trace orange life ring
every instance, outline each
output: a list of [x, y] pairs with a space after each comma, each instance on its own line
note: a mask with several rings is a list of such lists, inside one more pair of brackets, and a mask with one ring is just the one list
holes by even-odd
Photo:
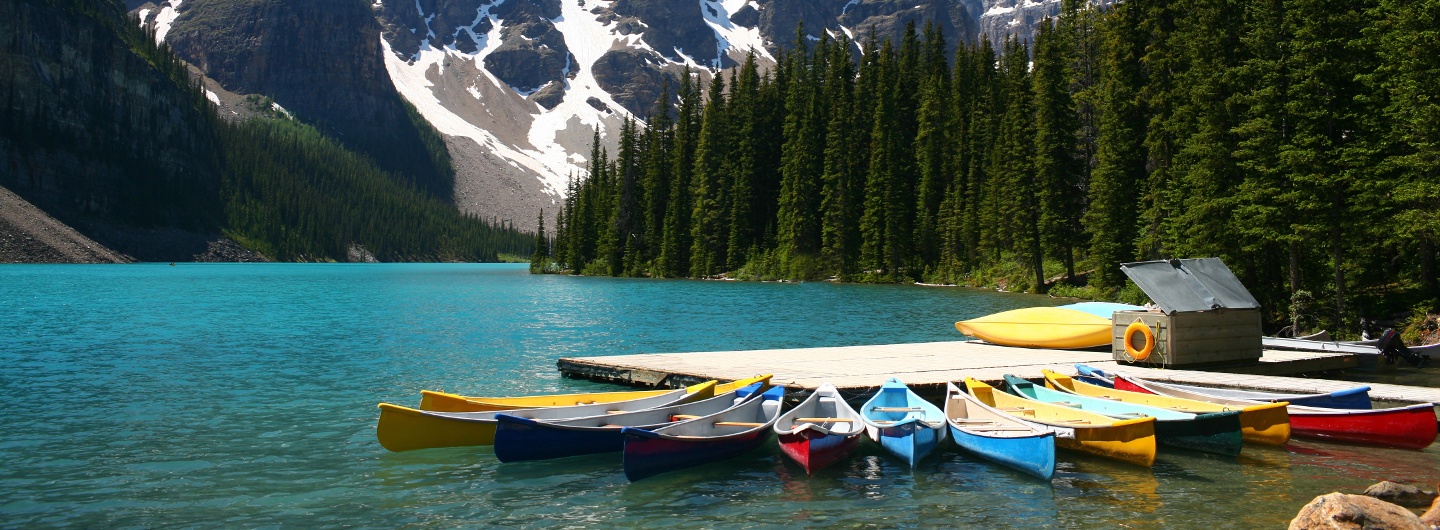
[[[1155, 336], [1152, 330], [1141, 319], [1137, 318], [1127, 327], [1124, 336], [1124, 340], [1126, 353], [1136, 361], [1142, 361], [1148, 358], [1154, 350], [1155, 342]], [[1136, 347], [1136, 334], [1143, 335], [1143, 345]]]

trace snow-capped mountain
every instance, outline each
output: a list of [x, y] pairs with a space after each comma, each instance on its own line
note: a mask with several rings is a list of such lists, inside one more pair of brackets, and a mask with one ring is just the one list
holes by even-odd
[[[899, 38], [907, 23], [939, 25], [951, 46], [987, 35], [994, 42], [1013, 34], [1027, 40], [1036, 23], [1059, 12], [1059, 0], [516, 0], [366, 0], [374, 19], [365, 30], [374, 32], [374, 49], [345, 54], [324, 50], [305, 52], [315, 56], [333, 55], [337, 61], [370, 61], [377, 49], [389, 84], [442, 134], [456, 169], [453, 200], [461, 210], [515, 222], [521, 229], [533, 226], [540, 207], [552, 216], [571, 176], [583, 176], [595, 130], [611, 150], [623, 119], [648, 115], [667, 81], [673, 89], [687, 68], [702, 81], [738, 63], [752, 50], [763, 64], [795, 41], [797, 24], [813, 39], [822, 31], [854, 40]], [[242, 38], [265, 24], [244, 20], [244, 13], [273, 20], [300, 19], [287, 27], [308, 28], [306, 17], [323, 17], [327, 23], [339, 23], [334, 16], [290, 4], [240, 0], [173, 0], [160, 4], [131, 5], [142, 20], [155, 26], [157, 39], [169, 39], [180, 53], [235, 93], [263, 92], [304, 118], [307, 107], [326, 106], [325, 97], [307, 106], [302, 94], [267, 93], [265, 83], [254, 82], [255, 70], [276, 69], [287, 48], [326, 47], [333, 37], [275, 46], [284, 38], [234, 40], [269, 50], [271, 59], [225, 62], [223, 54], [262, 52], [241, 50], [245, 44], [215, 45], [214, 24], [230, 20]], [[197, 30], [188, 17], [223, 3], [231, 16], [208, 16], [208, 31]], [[330, 10], [350, 10], [352, 0], [312, 0]], [[354, 123], [352, 136], [379, 134]], [[367, 78], [380, 73], [376, 67], [358, 67]], [[340, 83], [357, 83], [355, 75], [339, 75]], [[313, 28], [323, 34], [340, 33], [334, 28]]]

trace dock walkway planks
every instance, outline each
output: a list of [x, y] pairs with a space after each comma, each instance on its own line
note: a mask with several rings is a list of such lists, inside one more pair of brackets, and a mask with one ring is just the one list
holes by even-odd
[[[971, 341], [788, 349], [627, 355], [563, 358], [557, 362], [560, 371], [567, 376], [637, 385], [682, 384], [711, 379], [732, 380], [764, 373], [774, 374], [772, 381], [795, 390], [815, 388], [828, 381], [849, 395], [864, 393], [882, 384], [887, 377], [895, 377], [925, 393], [940, 393], [946, 381], [958, 381], [967, 376], [994, 383], [1008, 374], [1034, 379], [1040, 378], [1042, 368], [1070, 374], [1074, 363], [1087, 363], [1102, 369], [1121, 370], [1150, 379], [1200, 385], [1230, 385], [1282, 392], [1320, 392], [1352, 387], [1359, 383], [1273, 376], [1353, 367], [1357, 363], [1351, 354], [1266, 350], [1258, 365], [1220, 369], [1244, 373], [1167, 369], [1151, 369], [1117, 365], [1108, 352], [1012, 348]], [[1378, 384], [1371, 384], [1373, 398], [1393, 401], [1440, 402], [1440, 389]]]

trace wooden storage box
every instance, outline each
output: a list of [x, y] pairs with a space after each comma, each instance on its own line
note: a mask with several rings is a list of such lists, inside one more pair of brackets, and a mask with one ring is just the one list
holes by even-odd
[[1122, 362], [1132, 362], [1133, 358], [1126, 353], [1125, 336], [1127, 328], [1138, 318], [1149, 327], [1155, 335], [1155, 348], [1148, 358], [1133, 364], [1167, 367], [1249, 361], [1256, 361], [1262, 356], [1262, 341], [1261, 316], [1258, 308], [1232, 309], [1223, 308], [1207, 311], [1183, 311], [1168, 315], [1160, 312], [1140, 311], [1122, 311], [1113, 314], [1112, 359]]

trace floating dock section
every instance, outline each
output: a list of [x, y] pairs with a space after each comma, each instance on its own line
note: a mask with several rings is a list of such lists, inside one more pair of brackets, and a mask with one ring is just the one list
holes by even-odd
[[[850, 397], [869, 393], [890, 377], [896, 377], [926, 396], [942, 395], [945, 383], [971, 377], [989, 382], [1000, 382], [1006, 373], [1038, 381], [1042, 368], [1073, 375], [1075, 363], [1083, 363], [1107, 370], [1119, 370], [1152, 380], [1201, 385], [1223, 385], [1292, 393], [1327, 392], [1356, 386], [1362, 383], [1276, 376], [1311, 373], [1357, 367], [1360, 358], [1350, 353], [1265, 350], [1258, 362], [1195, 370], [1153, 369], [1118, 365], [1107, 351], [1080, 351], [1014, 348], [973, 341], [953, 341], [925, 343], [788, 349], [652, 354], [562, 358], [556, 364], [564, 376], [638, 386], [678, 386], [711, 379], [732, 380], [767, 373], [775, 375], [771, 381], [794, 391], [809, 391], [828, 381]], [[1369, 383], [1372, 398], [1391, 401], [1440, 403], [1440, 389]]]

